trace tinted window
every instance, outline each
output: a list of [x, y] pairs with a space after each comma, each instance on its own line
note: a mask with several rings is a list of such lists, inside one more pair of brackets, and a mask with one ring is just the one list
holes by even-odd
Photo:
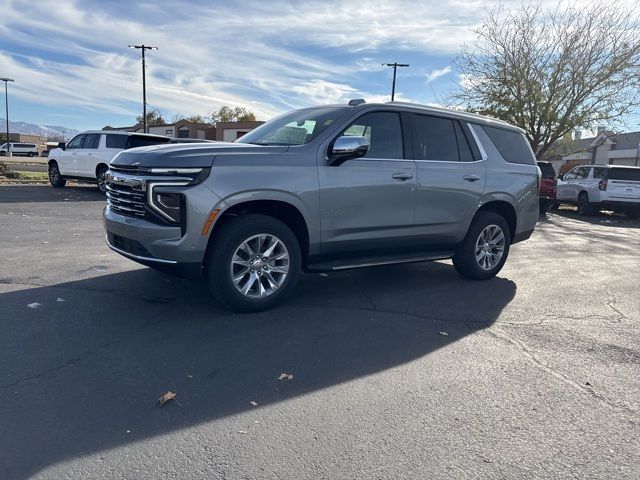
[[98, 147], [99, 142], [100, 138], [100, 134], [86, 134], [85, 137], [82, 147], [84, 149], [97, 149]]
[[424, 115], [414, 115], [414, 120], [413, 151], [415, 160], [422, 160], [459, 161], [458, 144], [453, 122], [452, 120]]
[[606, 177], [606, 169], [604, 168], [594, 168], [593, 171], [593, 178], [596, 179], [605, 179]]
[[170, 139], [167, 137], [157, 137], [138, 135], [130, 135], [127, 144], [127, 148], [134, 148], [138, 147], [168, 143]]
[[124, 149], [127, 137], [126, 135], [121, 135], [107, 134], [106, 139], [106, 148]]
[[640, 181], [640, 168], [610, 168], [608, 174], [608, 178], [611, 180], [636, 181]]
[[457, 139], [458, 143], [458, 148], [461, 161], [474, 161], [473, 155], [467, 138], [464, 133], [458, 121], [454, 121], [454, 125]]
[[68, 143], [66, 147], [68, 149], [76, 149], [81, 148], [84, 137], [84, 135], [82, 134], [75, 137], [70, 141]]
[[487, 126], [482, 127], [506, 162], [510, 163], [527, 164], [535, 165], [535, 159], [532, 154], [525, 138], [520, 132], [513, 131]]
[[550, 163], [542, 162], [538, 162], [538, 165], [541, 170], [542, 176], [542, 178], [555, 178], [555, 171], [553, 167]]
[[360, 117], [341, 133], [342, 136], [364, 136], [369, 140], [370, 146], [368, 151], [364, 158], [380, 158], [401, 159], [404, 157], [403, 150], [403, 140], [399, 114], [394, 112], [376, 112], [366, 114]]

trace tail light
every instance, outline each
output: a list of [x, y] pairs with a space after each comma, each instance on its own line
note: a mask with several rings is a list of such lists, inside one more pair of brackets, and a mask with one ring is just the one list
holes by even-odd
[[605, 179], [601, 179], [599, 182], [599, 190], [602, 191], [606, 191], [607, 187], [607, 180]]

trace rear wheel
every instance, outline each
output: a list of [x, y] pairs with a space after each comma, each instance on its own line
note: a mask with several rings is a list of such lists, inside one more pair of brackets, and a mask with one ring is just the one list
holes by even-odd
[[640, 218], [640, 209], [628, 209], [623, 213], [630, 219], [636, 219]]
[[106, 193], [106, 174], [108, 169], [106, 166], [102, 166], [97, 169], [96, 173], [96, 177], [98, 182], [98, 186], [99, 190], [103, 193]]
[[591, 215], [594, 213], [595, 209], [591, 206], [589, 202], [589, 198], [587, 192], [581, 192], [578, 197], [577, 206], [577, 214], [585, 216]]
[[285, 224], [272, 217], [256, 214], [247, 214], [226, 221], [220, 230], [214, 232], [209, 255], [204, 269], [206, 278], [211, 291], [220, 302], [232, 310], [242, 312], [255, 312], [269, 309], [284, 299], [295, 288], [301, 267], [301, 251], [297, 238]]
[[54, 161], [49, 163], [48, 174], [51, 185], [56, 188], [60, 188], [64, 187], [66, 183], [66, 179], [61, 176], [57, 162]]
[[459, 273], [468, 278], [475, 280], [484, 280], [494, 277], [502, 268], [508, 256], [511, 241], [509, 228], [505, 218], [494, 212], [484, 211], [478, 213], [474, 219], [464, 240], [458, 247], [453, 258], [453, 265]]

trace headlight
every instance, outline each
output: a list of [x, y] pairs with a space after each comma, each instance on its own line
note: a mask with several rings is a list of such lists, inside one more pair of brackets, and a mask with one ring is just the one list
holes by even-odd
[[200, 183], [207, 178], [210, 172], [211, 168], [157, 168], [150, 168], [149, 172], [155, 175], [163, 175], [185, 177], [185, 180], [189, 180], [188, 185], [195, 185]]
[[158, 192], [154, 192], [151, 196], [151, 203], [152, 207], [170, 221], [177, 223], [181, 223], [182, 219], [182, 211], [184, 203], [184, 196], [179, 193]]

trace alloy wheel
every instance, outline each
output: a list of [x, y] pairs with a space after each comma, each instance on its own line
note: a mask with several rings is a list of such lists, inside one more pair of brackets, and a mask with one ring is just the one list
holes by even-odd
[[505, 247], [505, 236], [503, 230], [499, 226], [492, 224], [484, 228], [478, 237], [475, 247], [475, 257], [478, 264], [483, 270], [490, 270], [497, 266], [502, 258]]
[[231, 279], [236, 289], [246, 297], [260, 299], [271, 295], [280, 289], [288, 276], [290, 263], [289, 253], [285, 245], [277, 236], [270, 234], [258, 234], [245, 239], [236, 249], [231, 259], [230, 269]]

